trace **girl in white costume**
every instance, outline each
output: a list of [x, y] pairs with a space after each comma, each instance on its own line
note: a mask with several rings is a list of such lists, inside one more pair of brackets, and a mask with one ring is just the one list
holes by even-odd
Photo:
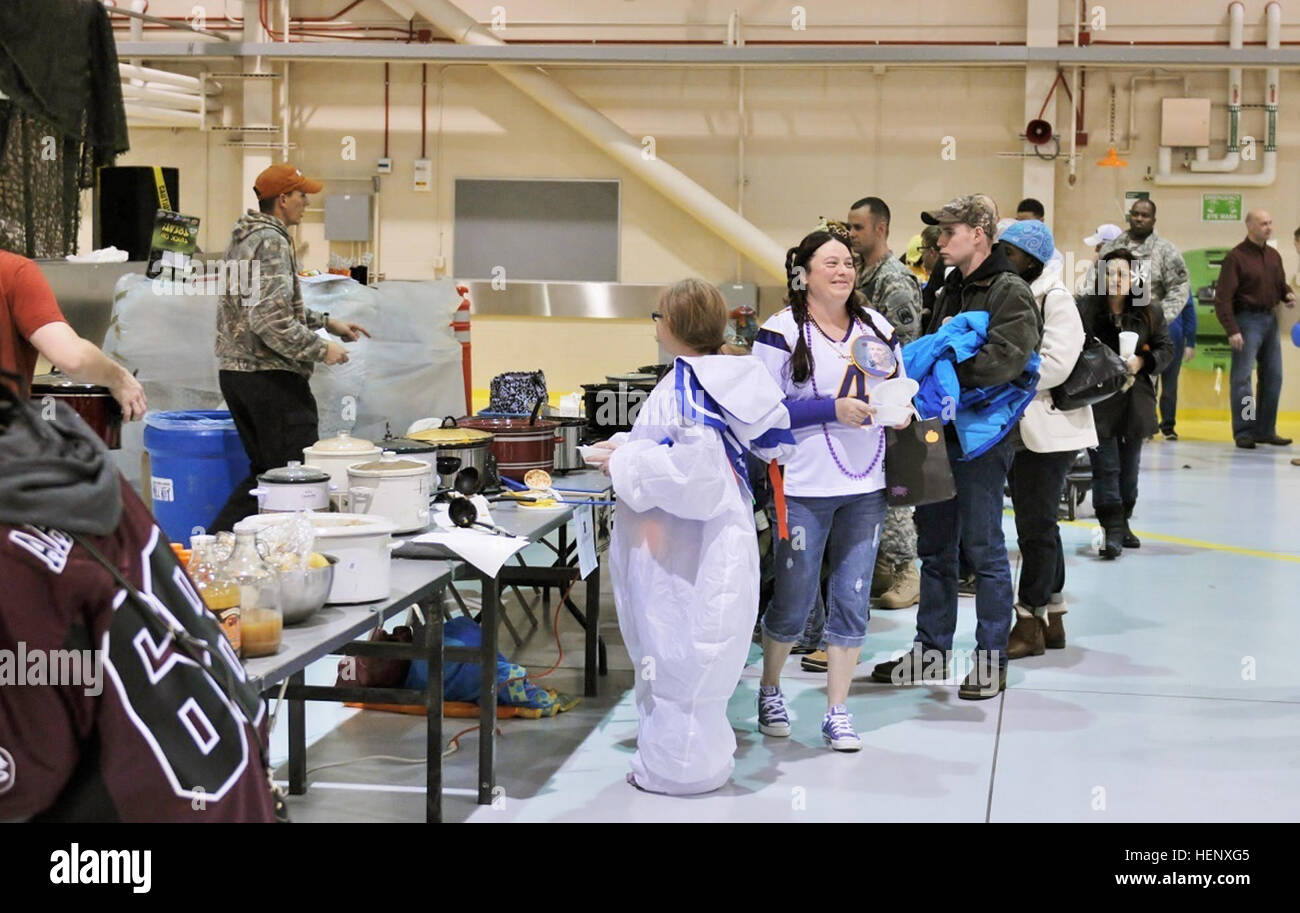
[[641, 408], [631, 432], [600, 445], [610, 452], [599, 461], [611, 478], [618, 501], [610, 549], [613, 587], [621, 631], [634, 667], [639, 726], [629, 782], [645, 791], [683, 795], [713, 791], [727, 782], [734, 768], [735, 737], [725, 712], [746, 660], [757, 613], [760, 579], [756, 529], [744, 454], [783, 461], [794, 449], [781, 390], [757, 359], [714, 354], [722, 348], [728, 308], [717, 288], [698, 280], [683, 280], [664, 293], [655, 316], [657, 340], [676, 357], [672, 371], [663, 378]]

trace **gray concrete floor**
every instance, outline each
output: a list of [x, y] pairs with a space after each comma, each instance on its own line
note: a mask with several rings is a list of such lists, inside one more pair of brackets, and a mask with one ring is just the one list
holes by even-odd
[[[815, 820], [1056, 821], [1295, 821], [1300, 816], [1300, 667], [1290, 654], [1300, 640], [1300, 468], [1289, 466], [1290, 449], [1238, 451], [1224, 444], [1156, 441], [1144, 449], [1139, 505], [1132, 523], [1144, 545], [1113, 563], [1095, 558], [1091, 518], [1061, 525], [1067, 552], [1067, 648], [1012, 663], [1006, 694], [984, 703], [957, 700], [956, 685], [896, 689], [866, 680], [871, 665], [905, 650], [913, 635], [915, 610], [874, 612], [849, 706], [866, 747], [854, 755], [824, 749], [818, 732], [825, 700], [820, 676], [800, 671], [793, 657], [785, 686], [794, 719], [791, 739], [770, 739], [754, 731], [759, 652], [755, 647], [729, 710], [739, 745], [733, 782], [710, 796], [678, 799], [640, 793], [623, 782], [636, 734], [631, 665], [622, 647], [606, 576], [602, 631], [609, 644], [610, 674], [601, 680], [601, 695], [554, 719], [501, 721], [495, 782], [505, 790], [494, 807], [473, 805], [477, 735], [472, 731], [445, 761], [444, 811], [447, 821]], [[417, 759], [420, 764], [373, 760], [316, 769], [307, 795], [289, 800], [298, 821], [423, 821], [424, 719], [309, 704], [309, 769], [375, 754]], [[560, 622], [566, 662], [543, 684], [570, 693], [581, 693], [581, 630], [567, 614]], [[538, 629], [517, 648], [503, 629], [502, 650], [529, 669], [546, 669], [557, 656], [549, 630]], [[974, 600], [961, 599], [956, 649], [973, 647]], [[322, 662], [309, 671], [309, 680], [333, 681], [333, 665]], [[273, 758], [286, 758], [283, 717], [273, 738]], [[1014, 571], [1018, 566], [1013, 520], [1004, 521]], [[447, 720], [449, 735], [474, 721]]]

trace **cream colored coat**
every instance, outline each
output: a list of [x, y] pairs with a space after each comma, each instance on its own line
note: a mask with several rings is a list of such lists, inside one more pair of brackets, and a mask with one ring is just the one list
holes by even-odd
[[1074, 297], [1062, 282], [1060, 268], [1049, 266], [1031, 285], [1031, 291], [1043, 312], [1044, 330], [1040, 351], [1041, 363], [1037, 395], [1027, 408], [1019, 423], [1019, 433], [1026, 447], [1032, 451], [1042, 453], [1070, 451], [1097, 446], [1098, 441], [1091, 406], [1062, 412], [1053, 405], [1050, 389], [1065, 381], [1073, 369], [1085, 343], [1085, 333]]

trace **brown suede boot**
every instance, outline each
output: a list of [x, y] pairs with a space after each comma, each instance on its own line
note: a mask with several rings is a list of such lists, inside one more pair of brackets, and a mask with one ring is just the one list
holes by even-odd
[[1047, 611], [1047, 625], [1044, 637], [1044, 646], [1049, 649], [1061, 649], [1065, 647], [1066, 641], [1063, 623], [1063, 616], [1067, 611], [1066, 602], [1057, 594], [1052, 597], [1053, 601], [1049, 603]]
[[1017, 603], [1015, 607], [1017, 618], [1015, 625], [1010, 633], [1006, 653], [1007, 657], [1012, 660], [1030, 656], [1042, 655], [1045, 651], [1045, 626], [1043, 621], [1036, 617], [1031, 609]]

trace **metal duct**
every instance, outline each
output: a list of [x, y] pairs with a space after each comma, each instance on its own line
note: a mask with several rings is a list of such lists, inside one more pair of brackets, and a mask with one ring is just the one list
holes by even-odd
[[[489, 64], [497, 73], [667, 197], [772, 276], [785, 282], [784, 249], [763, 232], [690, 178], [659, 158], [644, 159], [641, 143], [569, 90], [535, 67]], [[403, 0], [403, 5], [412, 8], [459, 44], [499, 46], [504, 44], [457, 7], [445, 0]]]

